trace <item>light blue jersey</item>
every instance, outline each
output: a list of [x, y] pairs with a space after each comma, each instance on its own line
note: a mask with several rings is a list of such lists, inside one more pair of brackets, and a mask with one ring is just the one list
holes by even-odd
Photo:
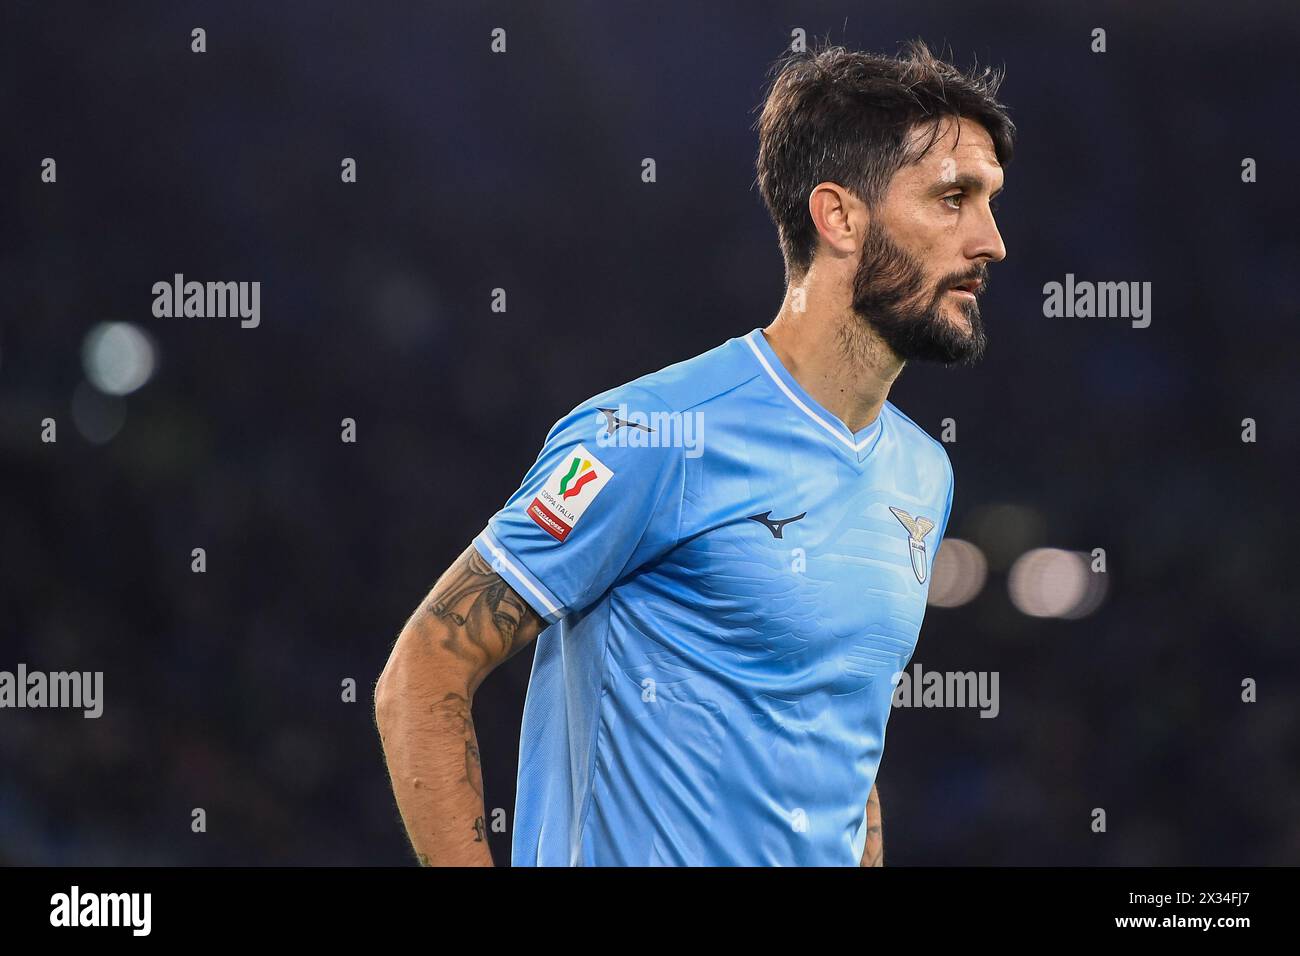
[[866, 839], [865, 807], [882, 755], [895, 674], [906, 669], [918, 640], [933, 561], [949, 518], [954, 480], [945, 449], [887, 401], [874, 423], [855, 434], [818, 404], [783, 367], [760, 329], [584, 402], [556, 423], [522, 485], [473, 544], [550, 626], [539, 635], [523, 720], [512, 858], [514, 865], [858, 865]]

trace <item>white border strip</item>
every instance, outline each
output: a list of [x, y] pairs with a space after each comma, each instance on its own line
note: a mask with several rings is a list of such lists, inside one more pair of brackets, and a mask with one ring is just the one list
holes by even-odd
[[545, 607], [550, 615], [559, 615], [561, 611], [531, 580], [529, 576], [521, 572], [510, 559], [506, 552], [494, 541], [490, 531], [486, 530], [480, 535], [481, 539], [499, 562], [512, 574], [521, 581], [534, 596], [538, 598]]
[[842, 432], [827, 422], [806, 405], [797, 395], [793, 393], [772, 367], [753, 339], [753, 335], [762, 335], [761, 330], [756, 330], [744, 339], [770, 377], [789, 399], [809, 417], [837, 439], [856, 452], [862, 451], [873, 438], [874, 434], [864, 438], [860, 444], [856, 444]]

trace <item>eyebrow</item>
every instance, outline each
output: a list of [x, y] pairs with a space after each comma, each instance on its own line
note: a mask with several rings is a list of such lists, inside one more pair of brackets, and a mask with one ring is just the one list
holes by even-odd
[[[983, 179], [972, 174], [966, 173], [957, 176], [954, 180], [941, 180], [932, 188], [936, 194], [955, 188], [961, 188], [968, 191], [977, 192], [984, 191], [985, 183]], [[990, 199], [995, 198], [1003, 192], [1003, 186], [996, 191], [990, 194]]]

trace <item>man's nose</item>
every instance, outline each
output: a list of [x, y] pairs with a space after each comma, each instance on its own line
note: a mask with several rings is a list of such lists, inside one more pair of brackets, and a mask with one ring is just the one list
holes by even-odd
[[967, 257], [981, 259], [985, 261], [999, 262], [1006, 258], [1006, 248], [991, 212], [986, 210], [986, 215], [982, 218], [976, 231], [968, 244]]

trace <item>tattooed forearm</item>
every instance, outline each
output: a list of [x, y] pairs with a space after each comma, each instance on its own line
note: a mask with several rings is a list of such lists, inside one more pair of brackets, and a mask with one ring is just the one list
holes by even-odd
[[464, 751], [464, 782], [468, 783], [480, 800], [483, 795], [481, 761], [469, 701], [465, 696], [449, 691], [441, 700], [434, 703], [430, 709], [437, 719], [437, 725], [435, 729], [463, 739]]
[[423, 865], [492, 865], [488, 847], [481, 758], [470, 707], [474, 694], [487, 673], [532, 641], [546, 624], [471, 546], [444, 574], [403, 629], [376, 688], [376, 718], [396, 800], [419, 863]]
[[536, 614], [472, 547], [447, 573], [434, 589], [421, 611], [444, 625], [431, 632], [441, 649], [463, 662], [471, 671], [471, 690], [475, 687], [488, 670], [509, 658], [536, 635], [540, 620]]
[[467, 739], [465, 743], [466, 753], [466, 779], [481, 798], [483, 794], [482, 787], [480, 755], [475, 741]]
[[876, 867], [883, 866], [883, 843], [881, 809], [877, 788], [873, 785], [866, 807], [866, 840], [860, 865], [864, 867]]

